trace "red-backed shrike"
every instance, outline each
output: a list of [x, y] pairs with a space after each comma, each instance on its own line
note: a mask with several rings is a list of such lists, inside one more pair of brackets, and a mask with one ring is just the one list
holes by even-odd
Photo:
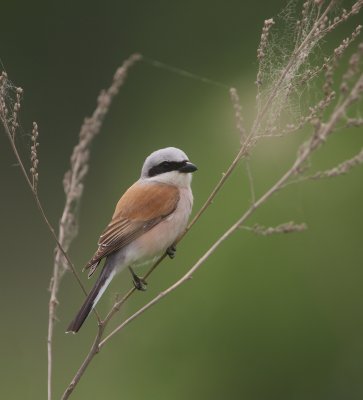
[[95, 284], [75, 318], [68, 327], [67, 332], [77, 333], [83, 323], [100, 298], [115, 275], [126, 267], [130, 267], [137, 288], [141, 288], [141, 281], [132, 271], [131, 266], [138, 265], [152, 259], [166, 251], [172, 256], [175, 251], [174, 244], [185, 229], [192, 209], [193, 199], [191, 188], [191, 173], [197, 170], [196, 166], [189, 161], [187, 155], [177, 148], [170, 147], [155, 151], [145, 159], [140, 179], [127, 190], [117, 204], [111, 221], [99, 238], [98, 249], [85, 268], [90, 270], [89, 277], [93, 274], [103, 258], [106, 258], [103, 268]]

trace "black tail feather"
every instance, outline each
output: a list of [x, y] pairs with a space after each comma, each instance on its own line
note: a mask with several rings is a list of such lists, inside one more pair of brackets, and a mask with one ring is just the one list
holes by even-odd
[[73, 332], [71, 333], [77, 333], [92, 310], [95, 305], [95, 300], [100, 291], [105, 285], [107, 286], [109, 282], [108, 280], [110, 277], [112, 271], [107, 265], [107, 260], [106, 263], [98, 278], [96, 282], [83, 304], [76, 316], [69, 325], [65, 333]]

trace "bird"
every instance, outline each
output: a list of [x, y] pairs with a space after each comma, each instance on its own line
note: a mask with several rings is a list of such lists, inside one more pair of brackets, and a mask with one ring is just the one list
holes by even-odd
[[92, 276], [103, 259], [105, 259], [103, 267], [93, 287], [89, 293], [79, 311], [67, 328], [66, 333], [77, 333], [90, 313], [97, 303], [116, 274], [128, 267], [131, 273], [135, 287], [140, 290], [146, 290], [145, 282], [133, 272], [133, 267], [149, 262], [165, 252], [173, 259], [176, 250], [175, 243], [185, 230], [191, 213], [193, 202], [193, 196], [191, 188], [192, 175], [197, 169], [196, 165], [191, 162], [183, 151], [174, 147], [167, 147], [153, 152], [146, 158], [142, 167], [140, 178], [124, 193], [118, 202], [110, 222], [99, 238], [97, 250], [83, 270], [89, 270], [88, 277]]

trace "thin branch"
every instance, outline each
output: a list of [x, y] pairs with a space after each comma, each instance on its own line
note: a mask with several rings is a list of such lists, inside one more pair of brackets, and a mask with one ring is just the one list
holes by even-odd
[[363, 126], [363, 118], [348, 118], [347, 120], [346, 127], [358, 127]]
[[363, 147], [360, 152], [353, 157], [349, 159], [344, 161], [335, 167], [324, 171], [319, 171], [312, 175], [306, 176], [302, 176], [301, 178], [288, 182], [285, 186], [292, 185], [290, 184], [300, 183], [309, 180], [316, 180], [330, 178], [340, 176], [345, 174], [355, 167], [363, 164]]
[[361, 151], [355, 156], [341, 163], [337, 166], [328, 170], [323, 171], [319, 171], [310, 177], [307, 178], [314, 179], [329, 178], [339, 176], [347, 173], [353, 168], [359, 165], [363, 164], [363, 149], [361, 149]]
[[325, 35], [333, 30], [340, 24], [346, 21], [347, 19], [353, 15], [358, 14], [363, 5], [363, 0], [357, 0], [352, 6], [350, 11], [348, 12], [344, 8], [341, 15], [334, 18], [334, 21], [327, 26], [322, 32]]
[[99, 350], [99, 343], [102, 337], [104, 331], [104, 327], [100, 323], [99, 328], [97, 334], [89, 352], [87, 356], [83, 362], [80, 369], [77, 372], [77, 373], [70, 384], [69, 385], [64, 393], [61, 398], [62, 400], [67, 399], [68, 399], [77, 384], [83, 375], [88, 366], [93, 359], [96, 354], [98, 354]]
[[9, 140], [11, 147], [21, 171], [30, 190], [43, 220], [51, 233], [52, 236], [57, 245], [58, 249], [66, 260], [79, 285], [85, 294], [87, 296], [87, 291], [83, 285], [75, 268], [67, 253], [64, 249], [59, 241], [54, 229], [47, 217], [39, 198], [26, 171], [25, 167], [21, 158], [19, 154], [9, 126], [7, 121], [0, 107], [1, 120], [6, 134]]
[[254, 182], [251, 169], [250, 163], [248, 158], [247, 157], [245, 161], [247, 177], [248, 177], [250, 191], [251, 203], [252, 204], [254, 203], [256, 198], [255, 191]]
[[32, 178], [32, 186], [34, 189], [36, 193], [37, 191], [38, 179], [38, 164], [39, 164], [37, 147], [39, 146], [38, 138], [39, 134], [38, 130], [38, 126], [36, 122], [33, 122], [33, 127], [31, 141], [32, 139], [31, 152], [31, 166], [30, 170]]
[[137, 311], [116, 328], [104, 339], [99, 343], [99, 348], [103, 347], [112, 337], [132, 321], [161, 300], [161, 299], [175, 290], [184, 283], [189, 280], [200, 267], [215, 251], [219, 246], [239, 228], [242, 227], [246, 220], [275, 193], [280, 190], [291, 177], [296, 174], [304, 163], [310, 156], [326, 139], [338, 122], [344, 115], [347, 108], [352, 102], [356, 101], [363, 90], [363, 73], [349, 95], [333, 112], [328, 122], [320, 127], [319, 131], [314, 134], [310, 141], [309, 146], [305, 146], [298, 155], [295, 161], [287, 172], [268, 190], [252, 205], [248, 209], [242, 216], [242, 217], [233, 224], [188, 271], [185, 275], [167, 289], [160, 293], [153, 299]]
[[272, 27], [275, 23], [273, 19], [272, 18], [264, 21], [264, 25], [262, 29], [262, 32], [259, 45], [257, 51], [257, 58], [259, 63], [259, 67], [257, 72], [256, 81], [257, 88], [258, 92], [257, 94], [258, 106], [260, 105], [259, 101], [260, 97], [260, 90], [263, 82], [262, 81], [262, 66], [265, 58], [268, 42], [270, 31]]
[[[268, 97], [266, 101], [263, 106], [259, 107], [257, 116], [253, 124], [250, 135], [254, 136], [260, 125], [264, 117], [268, 111], [280, 88], [284, 83], [284, 81], [299, 58], [306, 59], [309, 52], [306, 49], [306, 47], [309, 43], [312, 40], [319, 30], [319, 25], [323, 22], [333, 6], [336, 0], [331, 0], [326, 8], [322, 14], [318, 17], [309, 33], [306, 35], [300, 44], [293, 52], [287, 64], [278, 78], [273, 84], [272, 88]], [[310, 52], [312, 47], [310, 46]]]
[[231, 88], [230, 91], [230, 96], [231, 100], [235, 113], [235, 120], [237, 131], [239, 132], [240, 136], [240, 144], [241, 142], [242, 144], [246, 137], [246, 131], [244, 127], [242, 113], [242, 108], [240, 104], [240, 99], [237, 91], [235, 88]]

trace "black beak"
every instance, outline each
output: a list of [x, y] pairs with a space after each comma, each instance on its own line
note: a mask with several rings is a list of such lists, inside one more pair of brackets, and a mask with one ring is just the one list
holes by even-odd
[[184, 173], [190, 173], [195, 172], [198, 168], [192, 163], [188, 161], [183, 165], [183, 166], [179, 168], [179, 172]]

